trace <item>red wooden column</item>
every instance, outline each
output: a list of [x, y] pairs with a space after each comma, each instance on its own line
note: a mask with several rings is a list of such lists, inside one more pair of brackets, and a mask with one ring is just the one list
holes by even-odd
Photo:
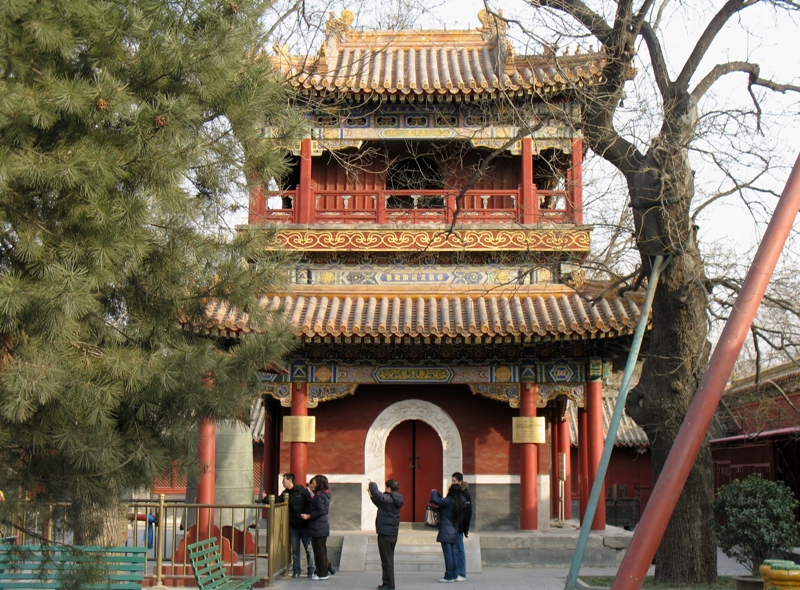
[[[308, 443], [302, 442], [292, 442], [290, 445], [290, 470], [295, 476], [295, 481], [304, 485], [307, 483]], [[307, 383], [292, 383], [292, 391], [291, 416], [308, 416], [307, 399]]]
[[583, 224], [583, 218], [582, 181], [582, 159], [583, 155], [582, 146], [582, 139], [576, 136], [573, 141], [569, 183], [569, 190], [568, 197], [571, 201], [570, 205], [573, 213], [573, 219], [576, 224]]
[[531, 224], [536, 223], [538, 216], [538, 203], [533, 185], [532, 141], [532, 137], [526, 137], [522, 139], [520, 191], [519, 197], [521, 202], [516, 205], [522, 210], [521, 224]]
[[588, 450], [589, 446], [588, 425], [588, 415], [585, 407], [578, 409], [578, 446], [579, 498], [580, 512], [579, 517], [580, 523], [584, 520], [591, 488], [589, 482], [589, 457]]
[[[587, 393], [588, 441], [589, 469], [589, 489], [593, 487], [601, 459], [604, 443], [603, 407], [602, 396], [602, 382], [598, 380], [586, 382]], [[596, 510], [595, 517], [592, 523], [591, 530], [604, 530], [606, 517], [605, 508], [606, 493], [603, 485]]]
[[312, 141], [310, 138], [302, 139], [301, 146], [300, 169], [300, 181], [297, 193], [296, 201], [293, 205], [295, 209], [295, 222], [303, 224], [310, 224], [314, 222], [316, 206], [314, 195], [312, 188]]
[[551, 518], [558, 518], [559, 496], [558, 460], [559, 436], [560, 432], [557, 426], [558, 420], [557, 415], [550, 426], [551, 439], [550, 440], [550, 493], [551, 503], [550, 501], [551, 510], [550, 514]]
[[[197, 454], [200, 465], [200, 474], [197, 487], [197, 504], [215, 504], [215, 470], [216, 448], [216, 425], [214, 419], [204, 418], [199, 421], [198, 428], [198, 449]], [[197, 534], [197, 539], [200, 540], [208, 538], [214, 518], [213, 509], [209, 508], [198, 509]]]
[[277, 485], [275, 453], [276, 448], [275, 439], [275, 427], [267, 409], [268, 397], [264, 401], [264, 411], [265, 413], [263, 435], [263, 443], [261, 471], [262, 488], [261, 492], [268, 495], [276, 495], [281, 491], [276, 489]]
[[[520, 458], [520, 526], [521, 530], [538, 530], [538, 449], [535, 443], [520, 443]], [[527, 384], [522, 386], [520, 394], [520, 417], [536, 417], [536, 404], [537, 386], [533, 384]]]
[[[572, 517], [571, 475], [570, 441], [569, 414], [565, 406], [564, 419], [559, 421], [556, 426], [558, 433], [557, 440], [558, 444], [556, 458], [560, 453], [565, 456], [564, 508], [564, 519], [569, 521]], [[556, 476], [557, 472], [558, 463], [556, 464]]]
[[263, 185], [252, 180], [250, 188], [250, 192], [248, 216], [248, 224], [256, 224], [263, 223], [266, 212], [266, 197]]

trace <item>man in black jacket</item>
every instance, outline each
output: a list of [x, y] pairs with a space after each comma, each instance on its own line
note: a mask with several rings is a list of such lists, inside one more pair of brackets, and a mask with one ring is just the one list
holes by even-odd
[[310, 512], [311, 500], [311, 494], [304, 486], [295, 483], [295, 477], [293, 473], [285, 473], [282, 480], [284, 488], [282, 494], [289, 494], [289, 510], [290, 540], [292, 548], [293, 571], [292, 578], [299, 578], [301, 573], [300, 552], [301, 541], [306, 553], [308, 569], [308, 577], [311, 578], [315, 572], [314, 558], [309, 536], [308, 521], [302, 518], [301, 514]]
[[454, 472], [451, 477], [451, 483], [460, 485], [462, 489], [462, 497], [466, 500], [461, 531], [463, 533], [463, 537], [460, 536], [456, 545], [456, 581], [466, 581], [466, 558], [464, 544], [464, 538], [468, 536], [472, 515], [472, 506], [471, 497], [468, 489], [468, 485], [463, 478], [463, 474], [459, 472]]
[[391, 479], [386, 482], [386, 489], [382, 494], [379, 490], [377, 484], [371, 481], [367, 490], [373, 503], [378, 509], [376, 519], [376, 529], [378, 536], [378, 546], [382, 568], [382, 583], [376, 590], [394, 590], [395, 586], [394, 567], [394, 553], [399, 530], [400, 516], [400, 510], [404, 501], [403, 497], [399, 492], [400, 485], [396, 479]]

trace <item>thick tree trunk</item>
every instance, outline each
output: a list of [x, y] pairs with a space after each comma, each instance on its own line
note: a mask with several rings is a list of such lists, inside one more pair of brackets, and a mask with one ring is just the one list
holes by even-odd
[[[637, 176], [632, 192], [640, 248], [644, 262], [657, 253], [671, 255], [658, 287], [652, 311], [652, 329], [649, 335], [640, 382], [629, 398], [627, 408], [630, 415], [648, 434], [653, 462], [654, 478], [658, 477], [670, 451], [707, 364], [708, 354], [705, 278], [704, 269], [689, 215], [689, 205], [693, 191], [692, 171], [682, 142], [675, 140], [651, 149]], [[716, 541], [710, 525], [713, 491], [710, 449], [706, 443], [697, 459], [663, 538], [656, 557], [656, 580], [661, 582], [704, 583], [716, 580]]]
[[74, 533], [74, 544], [79, 545], [102, 546], [124, 546], [127, 539], [126, 505], [119, 502], [111, 503], [107, 505], [99, 505], [89, 502], [75, 502], [70, 511], [70, 524]]

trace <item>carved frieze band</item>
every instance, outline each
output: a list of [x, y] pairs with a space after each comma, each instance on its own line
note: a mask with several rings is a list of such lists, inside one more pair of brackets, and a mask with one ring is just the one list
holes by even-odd
[[584, 384], [543, 384], [538, 387], [538, 393], [536, 401], [536, 406], [542, 408], [547, 406], [548, 402], [556, 399], [557, 397], [564, 396], [573, 401], [580, 409], [586, 406], [586, 396]]
[[590, 231], [582, 229], [491, 230], [460, 230], [453, 233], [434, 230], [362, 230], [358, 229], [314, 230], [285, 229], [278, 232], [278, 240], [286, 248], [305, 251], [336, 251], [345, 250], [378, 251], [419, 250], [436, 251], [503, 250], [526, 251], [588, 251], [590, 246]]
[[[358, 386], [357, 384], [324, 384], [312, 383], [308, 385], [308, 395], [307, 408], [316, 408], [320, 402], [330, 401], [354, 394]], [[291, 407], [292, 397], [290, 383], [266, 383], [264, 393], [279, 401], [283, 407]]]
[[480, 395], [486, 398], [507, 403], [513, 408], [518, 408], [520, 401], [520, 388], [519, 384], [470, 384], [469, 386], [473, 394]]

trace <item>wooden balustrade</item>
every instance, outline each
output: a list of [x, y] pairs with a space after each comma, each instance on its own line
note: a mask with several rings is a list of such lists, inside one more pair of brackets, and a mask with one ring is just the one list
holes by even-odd
[[[457, 201], [457, 193], [440, 191], [383, 190], [370, 191], [316, 191], [311, 194], [315, 202], [312, 222], [322, 224], [399, 224], [452, 223], [455, 217], [457, 224], [523, 223], [523, 205], [520, 200], [520, 191], [468, 191]], [[266, 192], [260, 190], [251, 200], [249, 223], [298, 223], [297, 191]], [[534, 188], [535, 211], [525, 217], [534, 223], [553, 222], [573, 222], [574, 218], [567, 191], [539, 191]]]

